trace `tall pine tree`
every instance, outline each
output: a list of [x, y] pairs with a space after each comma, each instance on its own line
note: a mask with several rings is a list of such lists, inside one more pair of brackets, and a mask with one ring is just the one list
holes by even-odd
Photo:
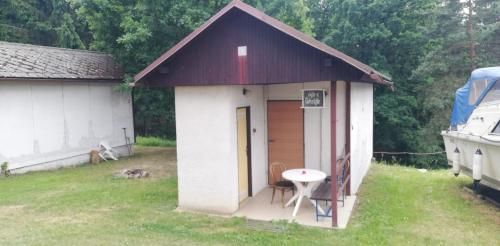
[[71, 48], [85, 48], [84, 40], [87, 35], [86, 32], [85, 24], [76, 19], [75, 11], [71, 4], [66, 0], [25, 0], [21, 1], [15, 0], [0, 0], [0, 40], [24, 43]]
[[[412, 80], [419, 82], [415, 92], [418, 97], [418, 120], [422, 127], [414, 133], [419, 151], [436, 151], [443, 150], [443, 141], [440, 135], [440, 131], [448, 128], [450, 115], [456, 89], [463, 86], [471, 72], [472, 63], [477, 67], [497, 66], [500, 62], [500, 5], [498, 1], [488, 0], [477, 0], [472, 2], [472, 27], [474, 32], [475, 60], [470, 61], [470, 38], [468, 34], [467, 22], [469, 17], [466, 2], [458, 0], [442, 0], [433, 11], [433, 23], [425, 29], [430, 42], [429, 51], [417, 68], [413, 71]], [[418, 161], [428, 163], [445, 163], [444, 155], [439, 158], [429, 158]]]

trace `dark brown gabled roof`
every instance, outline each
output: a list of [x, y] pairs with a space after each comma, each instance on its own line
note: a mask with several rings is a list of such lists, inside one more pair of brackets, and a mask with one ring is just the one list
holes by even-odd
[[0, 79], [81, 79], [104, 80], [119, 80], [123, 79], [123, 72], [121, 68], [113, 59], [111, 55], [103, 53], [70, 49], [5, 42], [0, 42]]
[[164, 62], [184, 47], [215, 22], [231, 10], [236, 8], [250, 15], [297, 40], [316, 49], [321, 51], [345, 62], [365, 74], [367, 79], [380, 84], [392, 85], [390, 78], [384, 75], [367, 65], [331, 47], [273, 18], [254, 8], [253, 7], [238, 0], [234, 0], [227, 5], [206, 22], [183, 39], [173, 47], [158, 58], [134, 77], [136, 83], [140, 81]]

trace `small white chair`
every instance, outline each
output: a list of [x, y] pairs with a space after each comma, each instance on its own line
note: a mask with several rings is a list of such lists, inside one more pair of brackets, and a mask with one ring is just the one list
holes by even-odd
[[107, 141], [104, 140], [99, 142], [99, 155], [103, 160], [107, 161], [108, 159], [117, 160], [119, 160], [118, 159], [115, 154], [110, 145]]

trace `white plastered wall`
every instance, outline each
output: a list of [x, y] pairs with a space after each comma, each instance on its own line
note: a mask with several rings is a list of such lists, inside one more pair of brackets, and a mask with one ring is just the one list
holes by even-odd
[[114, 83], [103, 83], [63, 82], [59, 81], [47, 82], [12, 81], [10, 82], [0, 82], [0, 162], [7, 161], [12, 172], [19, 173], [34, 170], [50, 169], [81, 164], [89, 161], [89, 153], [91, 149], [97, 149], [98, 143], [102, 140], [107, 140], [110, 144], [121, 155], [128, 154], [122, 127], [127, 128], [127, 134], [133, 143], [133, 118], [131, 96], [129, 92], [119, 92], [113, 90]]
[[337, 159], [343, 157], [346, 153], [346, 113], [346, 88], [347, 90], [346, 82], [342, 81], [337, 81], [336, 103], [336, 139]]
[[[235, 212], [239, 208], [238, 197], [238, 179], [236, 115], [236, 109], [240, 107], [250, 107], [252, 182], [252, 193], [255, 194], [267, 186], [265, 148], [265, 138], [263, 86], [185, 86], [187, 87], [175, 87], [177, 139], [177, 149], [179, 204], [180, 209], [201, 211], [228, 214]], [[248, 90], [243, 96], [243, 88]]]
[[230, 88], [225, 86], [208, 86], [204, 87], [175, 87], [175, 99], [178, 176], [178, 186], [179, 208], [189, 210], [198, 210], [217, 213], [232, 213], [235, 209], [237, 198], [237, 188], [235, 184], [236, 166], [231, 163], [231, 134], [230, 130], [232, 121], [230, 110], [231, 95]]
[[356, 193], [360, 185], [370, 166], [372, 155], [373, 157], [373, 85], [366, 83], [351, 83], [351, 163], [351, 193]]
[[[238, 208], [238, 189], [236, 111], [238, 107], [250, 107], [252, 186], [253, 196], [267, 186], [267, 100], [301, 100], [301, 89], [327, 89], [326, 109], [308, 109], [304, 110], [305, 168], [320, 169], [330, 174], [330, 101], [331, 95], [330, 82], [316, 82], [300, 84], [285, 84], [262, 86], [184, 86], [175, 88], [176, 112], [179, 209], [228, 214], [235, 212]], [[352, 133], [357, 134], [356, 140], [351, 139], [351, 148], [355, 154], [362, 153], [353, 159], [353, 182], [356, 190], [368, 167], [371, 155], [372, 94], [372, 88], [370, 84], [352, 83], [351, 106], [355, 108], [355, 113], [351, 112]], [[345, 152], [346, 106], [345, 101], [346, 83], [339, 81], [337, 85], [337, 158], [341, 157]], [[363, 125], [365, 130], [358, 130], [358, 125]], [[243, 88], [247, 89], [247, 93], [243, 96]], [[370, 126], [367, 130], [366, 125]]]

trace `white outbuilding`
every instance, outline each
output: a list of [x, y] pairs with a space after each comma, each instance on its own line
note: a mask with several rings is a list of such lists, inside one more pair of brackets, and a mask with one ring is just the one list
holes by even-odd
[[18, 173], [35, 170], [43, 170], [75, 165], [89, 162], [90, 150], [97, 150], [100, 142], [107, 142], [118, 155], [129, 155], [129, 147], [126, 143], [126, 136], [133, 144], [134, 138], [132, 100], [130, 91], [116, 90], [115, 88], [123, 79], [123, 72], [110, 55], [96, 52], [4, 42], [0, 42], [0, 163], [7, 162], [11, 172]]
[[[392, 86], [388, 78], [370, 67], [268, 16], [256, 9], [240, 1], [233, 1], [192, 33], [135, 76], [135, 86], [166, 87], [175, 87], [175, 99], [177, 146], [179, 209], [213, 213], [236, 214], [268, 191], [269, 185], [273, 183], [269, 169], [270, 163], [283, 162], [287, 169], [314, 169], [336, 178], [343, 175], [346, 184], [331, 181], [331, 195], [335, 198], [344, 191], [349, 198], [355, 195], [371, 163], [373, 136], [373, 85]], [[282, 213], [281, 206], [269, 208], [271, 197], [266, 195], [265, 205], [261, 210], [261, 215], [276, 210], [269, 218]], [[338, 226], [338, 206], [332, 206], [332, 220], [327, 224]], [[344, 174], [339, 173], [345, 163], [340, 160], [350, 153], [350, 165]]]

